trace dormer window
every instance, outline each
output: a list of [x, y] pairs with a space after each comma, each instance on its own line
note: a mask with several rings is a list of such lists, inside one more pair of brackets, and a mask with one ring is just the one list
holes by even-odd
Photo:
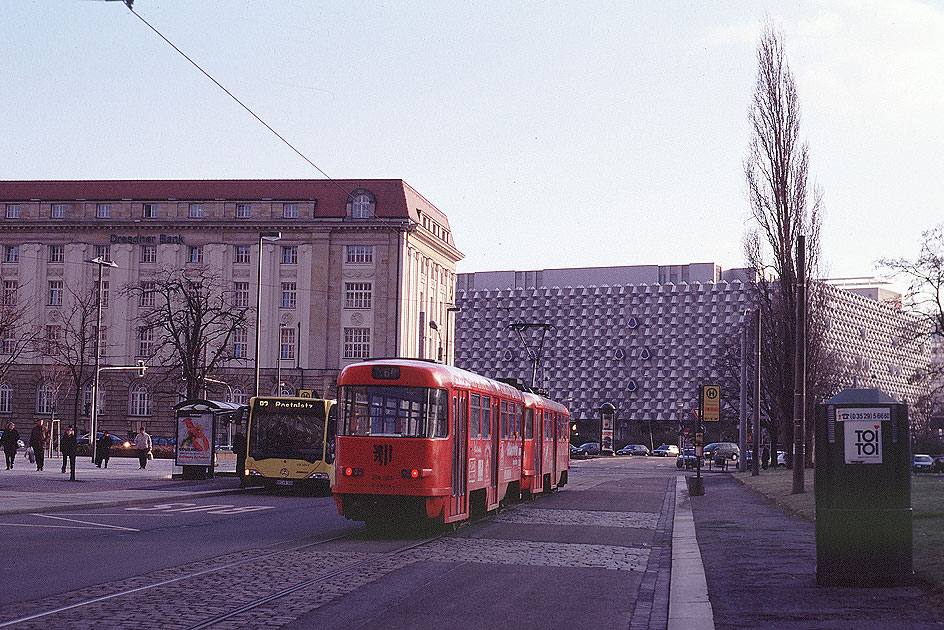
[[357, 218], [366, 219], [375, 216], [375, 209], [376, 201], [374, 196], [371, 192], [364, 189], [358, 189], [349, 196], [347, 207], [348, 215], [353, 218]]

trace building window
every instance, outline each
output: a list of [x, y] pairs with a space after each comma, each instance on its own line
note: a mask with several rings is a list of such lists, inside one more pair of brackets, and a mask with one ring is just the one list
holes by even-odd
[[36, 410], [38, 414], [52, 414], [56, 412], [56, 408], [57, 394], [56, 389], [51, 383], [45, 382], [39, 386], [37, 393], [37, 406]]
[[297, 264], [297, 246], [282, 246], [282, 251], [281, 264]]
[[151, 405], [151, 392], [147, 385], [143, 383], [136, 383], [130, 388], [129, 403], [129, 416], [152, 416]]
[[6, 218], [11, 219], [20, 218], [20, 206], [15, 204], [8, 204], [6, 207]]
[[372, 283], [368, 282], [347, 282], [345, 285], [345, 308], [356, 309], [370, 309], [372, 300]]
[[251, 204], [247, 203], [236, 203], [236, 218], [247, 218], [251, 217]]
[[283, 282], [281, 285], [281, 308], [288, 309], [294, 309], [296, 305], [296, 283], [292, 282]]
[[296, 329], [291, 327], [281, 327], [279, 336], [280, 340], [279, 357], [280, 360], [295, 360], [295, 354]]
[[96, 218], [111, 218], [111, 204], [97, 204], [96, 209]]
[[141, 307], [153, 307], [155, 304], [155, 288], [156, 286], [154, 281], [142, 281], [140, 284], [140, 290], [138, 304]]
[[349, 209], [349, 213], [352, 218], [369, 218], [375, 215], [375, 200], [372, 194], [365, 190], [361, 189], [354, 193], [349, 199], [348, 205]]
[[58, 325], [46, 325], [45, 348], [45, 355], [50, 356], [56, 354], [58, 350], [61, 337], [61, 327]]
[[140, 263], [156, 263], [157, 257], [157, 246], [153, 245], [142, 245], [140, 252], [141, 253], [140, 258]]
[[249, 282], [234, 282], [234, 306], [238, 308], [245, 308], [249, 306], [250, 295]]
[[17, 263], [19, 259], [19, 245], [13, 245], [11, 246], [6, 246], [5, 252], [5, 256], [4, 260], [8, 263]]
[[2, 338], [0, 338], [0, 353], [7, 355], [12, 355], [16, 350], [16, 337], [15, 328], [12, 326], [8, 326], [4, 328]]
[[12, 405], [12, 387], [6, 383], [0, 383], [0, 413], [12, 413], [13, 410]]
[[204, 217], [204, 205], [201, 203], [190, 203], [189, 206], [189, 218], [200, 218]]
[[64, 245], [50, 245], [49, 248], [49, 262], [54, 263], [62, 263], [64, 260]]
[[243, 405], [247, 403], [247, 396], [243, 389], [239, 387], [232, 387], [227, 389], [225, 400], [227, 402]]
[[3, 290], [2, 301], [4, 306], [13, 306], [17, 304], [18, 280], [3, 280]]
[[[103, 280], [101, 284], [101, 290], [100, 294], [101, 298], [101, 304], [103, 308], [108, 307], [109, 293], [109, 281]], [[98, 284], [96, 281], [96, 286]]]
[[346, 262], [349, 264], [373, 264], [373, 246], [353, 245], [348, 245], [346, 248]]
[[247, 358], [248, 354], [248, 329], [244, 328], [235, 328], [233, 335], [233, 340], [234, 344], [233, 349], [233, 358]]
[[154, 340], [153, 329], [148, 327], [140, 327], [138, 330], [138, 347], [137, 356], [142, 357], [152, 357], [154, 350]]
[[156, 207], [154, 204], [146, 203], [142, 205], [142, 217], [147, 219], [156, 218]]
[[298, 204], [283, 204], [283, 218], [299, 218], [299, 208]]
[[198, 264], [203, 262], [203, 246], [194, 246], [188, 248], [188, 263]]
[[370, 357], [370, 328], [350, 328], [346, 327], [344, 330], [344, 346], [343, 350], [345, 359], [364, 359]]
[[50, 214], [51, 218], [64, 218], [66, 214], [66, 204], [52, 204]]
[[[99, 347], [99, 358], [105, 358], [107, 353], [107, 327], [103, 326], [101, 329], [101, 336], [100, 340], [101, 344]], [[93, 326], [92, 328], [94, 337], [92, 338], [96, 341], [98, 341], [98, 331], [97, 327]]]
[[244, 246], [237, 245], [235, 248], [234, 263], [250, 263], [250, 246]]
[[100, 258], [104, 261], [111, 262], [110, 251], [110, 245], [96, 245], [96, 256]]
[[47, 304], [50, 306], [62, 306], [63, 290], [63, 281], [59, 280], [50, 280], [48, 283], [48, 300]]

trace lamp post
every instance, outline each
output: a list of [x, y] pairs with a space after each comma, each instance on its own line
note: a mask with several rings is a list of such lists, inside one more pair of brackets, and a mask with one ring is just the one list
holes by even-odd
[[260, 329], [261, 323], [262, 285], [262, 272], [263, 244], [265, 240], [274, 241], [281, 239], [281, 232], [261, 232], [259, 235], [259, 244], [257, 274], [257, 289], [255, 339], [254, 375], [255, 377], [254, 396], [259, 396], [260, 374], [260, 365], [261, 339]]
[[90, 439], [92, 454], [92, 461], [95, 462], [96, 452], [96, 430], [98, 410], [98, 402], [100, 382], [100, 361], [102, 333], [102, 298], [103, 270], [105, 266], [117, 268], [117, 264], [110, 260], [106, 260], [101, 256], [86, 259], [85, 262], [97, 265], [98, 269], [97, 296], [97, 317], [96, 342], [94, 348], [94, 372], [92, 396], [90, 414]]
[[[446, 341], [445, 345], [446, 347], [446, 358], [445, 363], [454, 364], [455, 360], [454, 353], [454, 342], [455, 332], [456, 314], [461, 312], [461, 308], [457, 306], [453, 305], [448, 307], [447, 308], [447, 318]], [[450, 362], [450, 341], [453, 349]], [[450, 331], [452, 331], [453, 335], [450, 335]], [[449, 317], [451, 313], [451, 322]]]
[[429, 327], [436, 332], [438, 339], [439, 343], [438, 348], [438, 353], [437, 360], [442, 362], [443, 356], [443, 346], [442, 337], [440, 333], [438, 324], [433, 320], [429, 320]]

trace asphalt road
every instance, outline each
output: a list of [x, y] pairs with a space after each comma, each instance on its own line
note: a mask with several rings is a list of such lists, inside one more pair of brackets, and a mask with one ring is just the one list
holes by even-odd
[[268, 495], [258, 491], [197, 499], [192, 502], [159, 503], [86, 510], [0, 516], [0, 536], [4, 557], [0, 567], [0, 581], [3, 585], [0, 607], [209, 559], [248, 549], [258, 549], [319, 539], [357, 530], [359, 526], [339, 516], [332, 498], [288, 495]]

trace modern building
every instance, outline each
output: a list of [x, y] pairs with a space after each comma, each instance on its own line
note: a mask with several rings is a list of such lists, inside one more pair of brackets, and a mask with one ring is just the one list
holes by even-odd
[[[232, 354], [218, 373], [206, 375], [206, 397], [244, 403], [254, 392], [254, 368], [258, 358], [261, 395], [308, 393], [333, 397], [338, 371], [349, 362], [376, 356], [452, 357], [455, 266], [462, 256], [455, 246], [447, 216], [405, 182], [398, 180], [138, 180], [130, 181], [0, 181], [0, 273], [7, 324], [0, 362], [10, 364], [0, 380], [0, 415], [28, 422], [38, 417], [61, 417], [73, 422], [71, 398], [76, 391], [48, 347], [78, 325], [76, 303], [97, 290], [98, 265], [87, 262], [97, 256], [116, 265], [103, 267], [101, 366], [132, 366], [141, 358], [150, 368], [142, 379], [133, 371], [101, 371], [99, 426], [124, 433], [145, 424], [153, 435], [171, 434], [172, 406], [182, 398], [180, 378], [162, 368], [163, 357], [153, 356], [154, 332], [140, 327], [140, 314], [154, 303], [146, 292], [128, 293], [128, 287], [147, 287], [168, 270], [207, 270], [231, 293], [232, 304], [253, 313], [231, 339]], [[75, 423], [87, 428], [91, 391], [91, 368], [85, 368], [83, 401]], [[30, 332], [36, 340], [14, 358], [16, 338]], [[255, 305], [258, 297], [263, 305], [258, 314], [261, 352], [255, 357]]]
[[[647, 437], [650, 425], [658, 435], [692, 420], [699, 384], [713, 384], [722, 378], [721, 354], [738, 342], [751, 301], [751, 273], [744, 269], [725, 270], [713, 263], [683, 265], [556, 269], [458, 274], [457, 304], [461, 309], [457, 326], [456, 365], [486, 375], [515, 378], [530, 385], [535, 355], [540, 352], [541, 362], [533, 384], [570, 407], [574, 418], [591, 426], [599, 422], [599, 407], [610, 402], [618, 411], [616, 442]], [[899, 336], [905, 316], [892, 304], [826, 284], [831, 310], [829, 326], [830, 343], [841, 349], [852, 385], [880, 388], [904, 400], [913, 402], [921, 390], [908, 379], [930, 359], [926, 350], [901, 343]], [[726, 400], [722, 412], [732, 419], [737, 417], [738, 400]]]

